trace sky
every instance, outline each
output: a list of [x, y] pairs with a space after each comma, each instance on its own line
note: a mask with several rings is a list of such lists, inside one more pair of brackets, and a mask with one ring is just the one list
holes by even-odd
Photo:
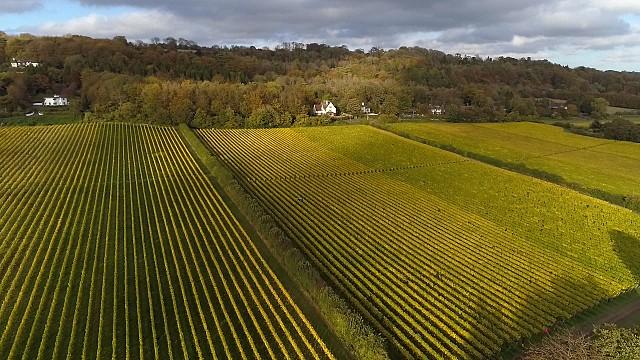
[[54, 0], [0, 0], [0, 30], [11, 34], [58, 35], [76, 34], [102, 38], [124, 35], [131, 41], [170, 37], [193, 40], [202, 45], [237, 45], [274, 46], [282, 42], [314, 42], [347, 46], [352, 49], [395, 48], [402, 46], [418, 46], [454, 53], [495, 57], [500, 56], [543, 58], [571, 67], [586, 66], [606, 70], [640, 71], [640, 0], [324, 0]]

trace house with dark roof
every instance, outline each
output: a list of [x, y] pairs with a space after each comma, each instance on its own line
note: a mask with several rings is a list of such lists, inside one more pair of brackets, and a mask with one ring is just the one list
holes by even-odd
[[337, 110], [333, 103], [327, 100], [323, 100], [320, 104], [315, 104], [313, 107], [313, 115], [319, 116], [324, 115], [334, 116], [337, 114]]

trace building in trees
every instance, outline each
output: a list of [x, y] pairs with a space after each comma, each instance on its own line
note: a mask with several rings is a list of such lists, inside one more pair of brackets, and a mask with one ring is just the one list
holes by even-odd
[[372, 111], [370, 107], [366, 106], [367, 105], [363, 102], [361, 105], [361, 112], [366, 115], [369, 116], [376, 116], [380, 114], [378, 114]]
[[445, 111], [444, 106], [440, 105], [429, 105], [429, 108], [431, 115], [439, 116], [445, 114]]
[[372, 111], [370, 107], [366, 106], [367, 105], [363, 102], [362, 101], [361, 108], [361, 113], [367, 116], [367, 118], [370, 116], [378, 116], [379, 114]]
[[62, 97], [58, 95], [54, 95], [53, 97], [46, 97], [43, 102], [43, 106], [57, 107], [62, 106], [67, 106], [69, 105], [69, 101], [66, 97]]
[[11, 62], [11, 67], [14, 68], [22, 68], [33, 67], [37, 67], [40, 65], [39, 62], [35, 62], [26, 60], [18, 60], [14, 58], [13, 58]]
[[325, 115], [334, 116], [337, 114], [337, 110], [333, 103], [327, 100], [326, 100], [324, 101], [323, 101], [319, 104], [315, 104], [313, 108], [313, 115], [320, 116]]
[[549, 109], [553, 111], [557, 111], [564, 110], [564, 111], [568, 110], [568, 102], [567, 100], [555, 99], [549, 99]]

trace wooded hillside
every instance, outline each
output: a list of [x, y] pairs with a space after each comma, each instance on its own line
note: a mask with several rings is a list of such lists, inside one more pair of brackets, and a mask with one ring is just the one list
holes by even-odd
[[[414, 114], [430, 114], [432, 106], [443, 106], [448, 119], [455, 121], [493, 121], [512, 120], [528, 116], [567, 116], [594, 112], [594, 99], [603, 98], [615, 107], [640, 108], [640, 74], [565, 67], [544, 60], [467, 57], [418, 48], [356, 50], [319, 44], [285, 43], [275, 49], [263, 49], [252, 47], [203, 47], [184, 39], [153, 39], [151, 43], [129, 42], [122, 36], [111, 39], [95, 39], [79, 36], [55, 37], [14, 36], [0, 35], [0, 117], [27, 111], [32, 103], [46, 94], [58, 93], [71, 97], [74, 111], [91, 113], [94, 117], [124, 121], [170, 123], [184, 122], [197, 127], [266, 127], [319, 123], [328, 120], [309, 117], [313, 103], [330, 99], [341, 113], [358, 115], [362, 101], [375, 112], [391, 115]], [[41, 62], [39, 67], [20, 69], [12, 68], [9, 63], [12, 58]], [[567, 108], [553, 109], [549, 99], [567, 100]]]

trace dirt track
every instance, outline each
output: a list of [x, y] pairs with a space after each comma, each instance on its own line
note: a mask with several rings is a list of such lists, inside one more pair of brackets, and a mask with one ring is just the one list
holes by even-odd
[[580, 332], [587, 334], [591, 332], [594, 326], [609, 323], [613, 323], [622, 326], [635, 326], [640, 325], [640, 295], [629, 303], [602, 314], [588, 323], [583, 325], [578, 328]]

